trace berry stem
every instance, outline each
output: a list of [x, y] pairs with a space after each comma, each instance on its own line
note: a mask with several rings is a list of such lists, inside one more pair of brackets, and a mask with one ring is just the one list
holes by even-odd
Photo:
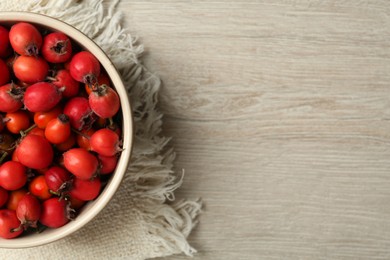
[[24, 229], [24, 225], [22, 223], [18, 226], [20, 227], [14, 228], [13, 228], [9, 231], [12, 233], [17, 232], [23, 229]]
[[47, 80], [51, 82], [59, 81], [55, 78], [50, 76], [47, 76], [46, 79]]
[[32, 125], [28, 128], [25, 130], [20, 131], [20, 135], [23, 137], [27, 135], [27, 133], [28, 133], [37, 126], [35, 125], [37, 124], [34, 124]]
[[73, 132], [86, 138], [89, 140], [90, 138], [91, 137], [87, 135], [72, 127], [71, 129]]
[[0, 159], [0, 165], [8, 155], [8, 154], [9, 153], [4, 151], [1, 156]]

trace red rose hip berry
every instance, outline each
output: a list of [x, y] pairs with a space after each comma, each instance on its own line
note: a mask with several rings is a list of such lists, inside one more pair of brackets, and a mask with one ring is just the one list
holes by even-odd
[[52, 194], [50, 192], [49, 188], [44, 175], [39, 175], [34, 178], [31, 181], [28, 186], [29, 192], [38, 198], [42, 200], [50, 199], [48, 198], [52, 197]]
[[53, 119], [57, 118], [62, 112], [62, 108], [58, 105], [48, 111], [34, 113], [34, 122], [38, 128], [43, 129], [45, 129], [48, 123], [49, 122]]
[[41, 206], [39, 200], [34, 196], [30, 194], [26, 194], [18, 203], [16, 211], [17, 217], [20, 221], [24, 229], [28, 227], [37, 227], [37, 223], [40, 217], [41, 213]]
[[120, 151], [121, 151], [119, 137], [115, 132], [107, 128], [103, 128], [103, 129], [98, 130], [94, 133], [92, 135], [90, 139], [91, 150], [96, 152], [101, 155], [106, 156], [113, 156]]
[[54, 197], [46, 200], [42, 203], [42, 212], [40, 217], [39, 222], [44, 225], [51, 228], [57, 228], [62, 226], [69, 222], [70, 218], [71, 209], [70, 208], [67, 201], [63, 199], [60, 200], [58, 197]]
[[70, 196], [79, 200], [83, 201], [87, 201], [94, 200], [99, 195], [101, 186], [101, 182], [99, 178], [95, 178], [91, 180], [84, 180], [77, 178], [75, 178], [73, 182], [72, 188], [69, 193]]
[[71, 126], [77, 129], [77, 130], [88, 129], [90, 128], [97, 117], [96, 116], [91, 109], [89, 103], [87, 99], [83, 97], [74, 97], [69, 100], [65, 105], [63, 113], [67, 115], [69, 117]]
[[64, 164], [65, 168], [74, 175], [78, 178], [85, 180], [90, 179], [96, 175], [98, 170], [99, 164], [98, 159], [92, 154], [86, 150], [82, 148], [72, 148], [63, 154]]
[[99, 117], [104, 118], [108, 118], [112, 117], [119, 111], [120, 105], [120, 100], [118, 95], [112, 88], [105, 85], [101, 85], [96, 87], [89, 95], [89, 103], [91, 108]]
[[11, 113], [7, 113], [5, 117], [5, 124], [9, 132], [13, 133], [14, 134], [19, 134], [21, 130], [26, 130], [30, 125], [30, 118], [27, 112], [27, 111], [22, 110], [18, 110], [16, 111]]
[[53, 150], [50, 144], [44, 137], [37, 135], [28, 135], [23, 138], [21, 142], [15, 151], [16, 152], [16, 156], [20, 163], [21, 163], [27, 167], [34, 169], [42, 169], [48, 167], [52, 163], [54, 154], [53, 155]]
[[43, 56], [48, 62], [53, 63], [62, 63], [67, 61], [71, 57], [72, 53], [72, 47], [71, 42], [67, 35], [63, 33], [59, 32], [54, 32], [45, 36], [43, 40], [42, 50], [42, 54]]
[[117, 166], [118, 158], [117, 156], [108, 156], [98, 155], [98, 158], [100, 162], [101, 167], [99, 171], [100, 174], [109, 174], [113, 172]]
[[42, 45], [42, 37], [40, 33], [36, 27], [29, 23], [22, 22], [15, 24], [11, 27], [9, 33], [10, 43], [14, 51], [20, 55], [31, 56], [37, 56]]
[[69, 117], [64, 114], [60, 114], [57, 118], [50, 120], [45, 129], [45, 136], [48, 141], [53, 144], [59, 144], [66, 141], [69, 137], [71, 134], [71, 127], [69, 121]]
[[10, 83], [0, 87], [0, 111], [3, 112], [7, 113], [11, 112], [15, 112], [21, 108], [22, 108], [23, 104], [22, 100], [23, 96], [23, 90], [18, 85], [11, 83]]
[[70, 73], [73, 78], [78, 81], [89, 85], [93, 85], [97, 83], [97, 78], [100, 74], [100, 64], [96, 57], [91, 53], [87, 51], [81, 51], [73, 56], [70, 62], [69, 67]]
[[44, 174], [46, 182], [51, 192], [57, 195], [62, 195], [62, 193], [67, 191], [69, 189], [72, 182], [72, 176], [68, 171], [63, 168], [56, 166], [54, 166], [50, 168]]
[[52, 78], [52, 84], [53, 84], [59, 88], [59, 89], [64, 88], [63, 92], [62, 93], [63, 97], [68, 98], [76, 96], [78, 94], [80, 86], [80, 83], [72, 78], [68, 70], [63, 69], [58, 71], [57, 71], [56, 75]]
[[29, 111], [34, 112], [41, 112], [48, 111], [55, 107], [60, 101], [62, 97], [61, 91], [57, 87], [50, 83], [46, 82], [39, 82], [34, 84], [27, 88], [24, 97], [24, 104]]
[[46, 77], [48, 73], [49, 69], [49, 65], [47, 63], [42, 57], [18, 56], [13, 64], [13, 70], [16, 78], [23, 82], [31, 84], [36, 82], [43, 81]]
[[22, 234], [23, 230], [23, 229], [20, 228], [21, 223], [17, 217], [15, 210], [3, 209], [1, 210], [0, 211], [0, 237], [7, 239], [9, 239], [17, 237]]
[[27, 180], [27, 171], [26, 167], [21, 164], [22, 163], [12, 161], [8, 161], [4, 163], [3, 163], [0, 168], [0, 186], [7, 190], [11, 191], [16, 190], [21, 188], [26, 184]]

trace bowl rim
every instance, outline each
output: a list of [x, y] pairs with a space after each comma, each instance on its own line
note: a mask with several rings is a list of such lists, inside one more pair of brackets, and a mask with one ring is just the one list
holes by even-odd
[[73, 26], [56, 18], [47, 15], [30, 12], [20, 11], [7, 11], [5, 12], [0, 12], [0, 23], [6, 23], [27, 22], [56, 31], [60, 31], [66, 34], [76, 42], [83, 48], [94, 54], [107, 72], [120, 98], [122, 115], [122, 121], [123, 150], [118, 161], [117, 168], [97, 199], [88, 203], [85, 208], [77, 218], [62, 227], [55, 229], [48, 229], [38, 235], [31, 235], [19, 237], [12, 239], [4, 239], [0, 238], [0, 248], [24, 248], [37, 246], [47, 244], [56, 241], [69, 235], [75, 232], [92, 220], [95, 216], [99, 214], [112, 198], [122, 182], [124, 176], [129, 165], [133, 147], [134, 135], [134, 125], [132, 109], [127, 91], [117, 69], [102, 48], [86, 35], [82, 32]]

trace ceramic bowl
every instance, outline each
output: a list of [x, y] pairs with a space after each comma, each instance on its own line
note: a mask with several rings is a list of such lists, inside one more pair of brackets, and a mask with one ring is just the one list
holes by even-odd
[[38, 14], [26, 12], [0, 12], [0, 24], [5, 25], [11, 25], [17, 22], [28, 22], [33, 24], [40, 28], [46, 28], [52, 31], [61, 31], [67, 35], [84, 49], [89, 51], [95, 55], [108, 74], [120, 98], [122, 114], [122, 128], [123, 150], [118, 161], [117, 167], [107, 184], [102, 190], [99, 197], [85, 205], [76, 218], [60, 228], [52, 229], [46, 229], [40, 233], [29, 233], [13, 239], [0, 239], [0, 248], [23, 248], [37, 246], [49, 243], [63, 238], [80, 229], [90, 221], [105, 207], [119, 187], [127, 168], [130, 158], [133, 140], [133, 125], [131, 108], [126, 90], [119, 74], [114, 66], [108, 57], [100, 47], [84, 34], [70, 25], [54, 18]]

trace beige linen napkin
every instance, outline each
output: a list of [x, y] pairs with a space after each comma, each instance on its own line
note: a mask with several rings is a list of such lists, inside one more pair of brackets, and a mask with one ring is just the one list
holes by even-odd
[[130, 166], [121, 187], [106, 208], [90, 223], [79, 231], [64, 239], [44, 246], [26, 249], [0, 249], [0, 259], [106, 259], [110, 258], [137, 259], [143, 259], [181, 253], [191, 255], [196, 251], [187, 242], [186, 238], [196, 223], [196, 218], [200, 211], [201, 206], [199, 201], [174, 201], [174, 190], [181, 185], [182, 178], [177, 178], [171, 170], [174, 157], [174, 151], [163, 149], [170, 139], [160, 135], [162, 115], [156, 109], [157, 95], [160, 85], [159, 79], [147, 71], [138, 58], [144, 49], [120, 26], [121, 15], [115, 8], [116, 3], [112, 3], [109, 8], [104, 6], [101, 0], [86, 0], [82, 1], [72, 0], [0, 0], [0, 11], [30, 11], [48, 15], [57, 18], [74, 26], [86, 34], [102, 47], [119, 70], [128, 89], [134, 112], [135, 130], [135, 144]]

